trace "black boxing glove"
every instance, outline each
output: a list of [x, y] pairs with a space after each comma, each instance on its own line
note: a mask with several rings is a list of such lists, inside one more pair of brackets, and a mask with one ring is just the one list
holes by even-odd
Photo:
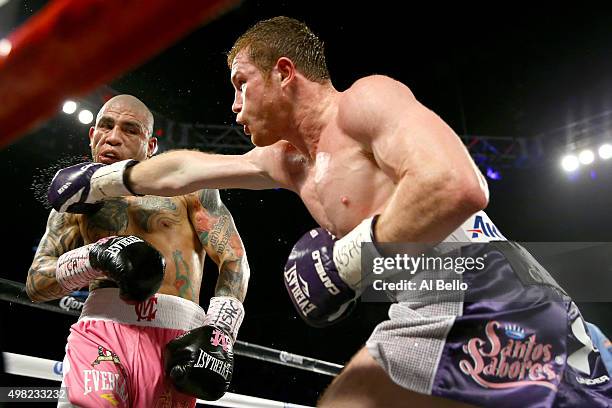
[[165, 371], [176, 389], [183, 393], [205, 400], [217, 400], [225, 394], [231, 382], [233, 371], [233, 347], [239, 327], [244, 317], [244, 309], [241, 302], [232, 297], [212, 297], [210, 304], [203, 326], [192, 330], [171, 341], [166, 345], [164, 355], [164, 363]]
[[67, 291], [71, 291], [87, 285], [92, 279], [106, 276], [114, 280], [119, 288], [120, 297], [125, 301], [130, 303], [141, 302], [155, 294], [163, 282], [165, 267], [165, 261], [162, 255], [150, 244], [137, 236], [111, 236], [68, 252], [59, 257], [56, 270], [56, 278], [59, 284]]

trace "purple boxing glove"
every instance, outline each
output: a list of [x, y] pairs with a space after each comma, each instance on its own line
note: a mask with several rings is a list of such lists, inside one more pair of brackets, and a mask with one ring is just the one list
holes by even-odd
[[96, 163], [82, 163], [59, 170], [54, 177], [50, 185], [47, 195], [49, 202], [55, 210], [59, 212], [82, 213], [91, 213], [99, 210], [101, 200], [108, 197], [116, 197], [128, 195], [133, 195], [124, 181], [125, 170], [139, 162], [134, 160], [127, 160], [107, 165]]
[[357, 227], [339, 241], [327, 231], [321, 228], [314, 229], [303, 235], [293, 248], [285, 267], [284, 274], [284, 282], [290, 297], [299, 315], [310, 325], [316, 327], [324, 327], [335, 323], [349, 315], [356, 303], [355, 301], [361, 292], [361, 243], [366, 242], [372, 242], [372, 228], [375, 218], [369, 218], [360, 223]]

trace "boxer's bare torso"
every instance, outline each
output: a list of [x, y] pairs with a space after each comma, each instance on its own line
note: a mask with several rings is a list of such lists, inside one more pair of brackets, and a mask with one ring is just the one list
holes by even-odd
[[[158, 293], [174, 295], [198, 302], [205, 252], [196, 234], [191, 221], [195, 199], [192, 195], [169, 198], [151, 196], [115, 198], [105, 201], [103, 207], [92, 215], [85, 215], [77, 217], [80, 232], [85, 244], [93, 243], [104, 237], [112, 235], [136, 235], [150, 243], [161, 252], [166, 261], [166, 269], [163, 283]], [[100, 287], [114, 286], [114, 282], [99, 278], [90, 284], [90, 291]]]
[[[46, 231], [33, 262], [31, 272], [36, 278], [28, 281], [34, 293], [39, 293], [43, 299], [52, 299], [61, 296], [60, 288], [53, 284], [55, 276], [55, 263], [58, 256], [77, 247], [95, 242], [104, 237], [116, 235], [136, 235], [149, 242], [164, 255], [166, 263], [165, 276], [159, 293], [178, 296], [198, 303], [205, 256], [208, 251], [217, 263], [222, 252], [238, 259], [243, 256], [243, 248], [230, 216], [220, 200], [218, 190], [203, 190], [191, 194], [171, 198], [151, 196], [113, 198], [105, 200], [101, 209], [90, 215], [51, 212]], [[90, 291], [102, 287], [116, 287], [114, 281], [102, 278], [90, 282]]]
[[376, 164], [371, 153], [364, 150], [361, 145], [336, 126], [331, 125], [322, 133], [315, 160], [311, 161], [300, 153], [290, 143], [282, 141], [275, 145], [262, 149], [282, 149], [284, 153], [274, 170], [279, 172], [279, 177], [287, 181], [291, 189], [298, 193], [311, 214], [320, 225], [337, 235], [342, 236], [356, 226], [361, 220], [375, 213], [380, 213], [393, 191], [394, 183]]

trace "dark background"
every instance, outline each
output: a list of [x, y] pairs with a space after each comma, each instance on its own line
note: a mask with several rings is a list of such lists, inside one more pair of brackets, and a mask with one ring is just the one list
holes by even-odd
[[[335, 87], [342, 91], [364, 74], [387, 74], [407, 84], [421, 102], [437, 113], [460, 135], [505, 136], [525, 138], [546, 137], [549, 149], [521, 164], [502, 169], [502, 180], [489, 180], [491, 199], [487, 212], [506, 236], [518, 241], [611, 241], [611, 163], [594, 165], [597, 178], [584, 171], [569, 179], [560, 169], [558, 154], [575, 135], [553, 130], [612, 109], [612, 14], [601, 10], [579, 9], [538, 9], [515, 3], [499, 4], [495, 7], [450, 8], [442, 3], [416, 8], [409, 2], [400, 10], [398, 1], [378, 1], [374, 3], [303, 1], [248, 1], [193, 33], [142, 66], [108, 84], [113, 90], [138, 96], [158, 115], [183, 123], [233, 124], [234, 117], [230, 108], [233, 95], [224, 55], [238, 35], [258, 20], [282, 14], [302, 19], [325, 41], [329, 67]], [[226, 204], [232, 212], [247, 249], [253, 273], [245, 306], [247, 313], [239, 339], [343, 364], [362, 346], [372, 328], [385, 316], [386, 305], [361, 304], [350, 319], [328, 329], [312, 329], [297, 319], [283, 287], [280, 273], [293, 242], [315, 224], [296, 195], [283, 191], [256, 192], [235, 190], [221, 192]], [[87, 126], [75, 123], [74, 118], [61, 114], [0, 152], [0, 169], [4, 192], [1, 201], [4, 257], [2, 277], [24, 282], [39, 238], [43, 234], [48, 212], [36, 199], [31, 185], [39, 174], [61, 157], [87, 155]], [[5, 351], [61, 360], [66, 336], [73, 318], [0, 301], [1, 329]], [[231, 392], [312, 405], [332, 378], [238, 357]], [[15, 24], [0, 28], [4, 35], [42, 7], [46, 1], [13, 1], [0, 9], [0, 17]], [[579, 303], [585, 319], [599, 325], [605, 333], [612, 333], [612, 319], [608, 303]], [[42, 382], [11, 376], [6, 381], [12, 385], [31, 385]], [[208, 272], [202, 289], [211, 294], [216, 274]], [[610, 134], [588, 134], [592, 140], [610, 138]], [[159, 21], [160, 26], [173, 21]]]

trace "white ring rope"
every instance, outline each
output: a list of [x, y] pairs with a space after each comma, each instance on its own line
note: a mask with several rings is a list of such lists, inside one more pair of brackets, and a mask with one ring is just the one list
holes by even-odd
[[[3, 354], [6, 373], [10, 374], [62, 382], [62, 362], [30, 356], [4, 352]], [[222, 398], [217, 401], [209, 401], [197, 400], [198, 404], [203, 404], [211, 406], [234, 408], [310, 408], [307, 406], [278, 401], [237, 394], [228, 392]]]
[[[234, 347], [234, 351], [236, 355], [243, 356], [311, 372], [332, 376], [336, 376], [344, 366], [341, 365], [275, 349], [255, 344], [237, 340]], [[83, 303], [70, 296], [66, 296], [60, 300], [41, 303], [32, 303], [26, 294], [24, 284], [1, 278], [0, 279], [0, 300], [16, 303], [53, 312], [71, 315], [77, 317], [80, 315], [80, 309]]]

